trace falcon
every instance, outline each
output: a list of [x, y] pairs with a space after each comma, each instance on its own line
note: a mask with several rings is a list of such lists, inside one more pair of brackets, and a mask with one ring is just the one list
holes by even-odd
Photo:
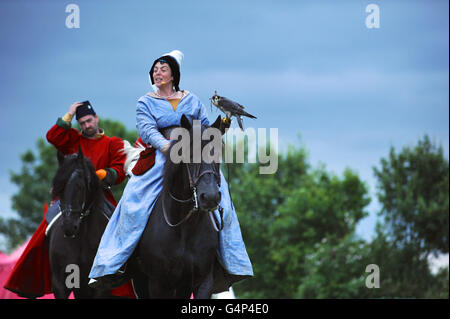
[[244, 110], [244, 106], [240, 104], [225, 97], [219, 96], [215, 90], [215, 94], [210, 98], [211, 103], [213, 104], [225, 114], [227, 119], [230, 119], [233, 115], [237, 119], [239, 127], [243, 130], [242, 120], [241, 116], [244, 116], [255, 119], [257, 118]]

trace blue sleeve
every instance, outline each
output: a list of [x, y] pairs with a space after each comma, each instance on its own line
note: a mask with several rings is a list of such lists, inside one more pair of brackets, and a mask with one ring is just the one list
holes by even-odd
[[199, 106], [198, 104], [199, 109], [198, 116], [198, 120], [200, 120], [202, 125], [210, 126], [209, 122], [207, 113], [206, 108], [203, 103], [199, 100], [198, 101]]
[[168, 142], [159, 131], [155, 119], [150, 112], [147, 105], [140, 100], [137, 105], [136, 118], [136, 125], [138, 133], [141, 138], [145, 143], [150, 144], [157, 149], [161, 149], [161, 147], [168, 143]]

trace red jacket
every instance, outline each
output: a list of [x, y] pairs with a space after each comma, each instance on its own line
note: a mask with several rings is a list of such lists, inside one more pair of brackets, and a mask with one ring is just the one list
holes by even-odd
[[[81, 146], [82, 151], [85, 156], [90, 159], [93, 165], [96, 170], [111, 168], [116, 175], [115, 184], [119, 184], [124, 180], [125, 176], [123, 168], [126, 158], [126, 154], [122, 151], [124, 147], [123, 140], [117, 137], [110, 137], [103, 135], [95, 139], [90, 139], [85, 137], [79, 132], [65, 123], [62, 119], [58, 119], [58, 121], [47, 133], [46, 137], [49, 143], [53, 144], [59, 151], [65, 155], [73, 154], [78, 152], [78, 147]], [[117, 204], [112, 197], [112, 194], [106, 194], [108, 199], [115, 205]]]

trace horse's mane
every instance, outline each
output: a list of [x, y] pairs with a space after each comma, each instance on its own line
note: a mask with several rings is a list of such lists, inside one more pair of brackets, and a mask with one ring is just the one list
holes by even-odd
[[53, 198], [61, 197], [64, 191], [66, 185], [74, 170], [81, 169], [86, 177], [89, 177], [91, 192], [99, 193], [103, 193], [101, 188], [100, 181], [95, 174], [95, 170], [90, 160], [84, 157], [80, 158], [79, 155], [74, 154], [65, 157], [63, 163], [59, 167], [53, 179], [53, 183], [52, 194]]
[[[165, 162], [164, 169], [163, 188], [167, 188], [167, 187], [171, 186], [172, 180], [172, 178], [176, 173], [179, 168], [181, 163], [176, 164], [174, 163], [169, 159], [168, 158]], [[189, 131], [190, 141], [190, 146], [189, 144], [191, 159], [192, 161], [193, 138], [192, 140], [193, 134], [193, 127], [192, 127], [187, 131]], [[172, 143], [167, 151], [169, 155], [171, 151], [175, 144], [181, 140], [181, 138], [179, 135], [178, 140], [176, 140]], [[208, 128], [210, 126], [206, 126], [202, 124], [201, 127], [201, 132], [200, 136], [202, 136], [204, 130]], [[201, 150], [208, 142], [209, 141], [204, 140], [201, 139]]]

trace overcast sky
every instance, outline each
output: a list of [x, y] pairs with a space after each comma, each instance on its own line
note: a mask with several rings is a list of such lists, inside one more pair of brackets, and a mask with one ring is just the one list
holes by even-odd
[[[340, 176], [346, 167], [353, 169], [369, 186], [372, 202], [368, 208], [370, 215], [358, 225], [358, 234], [368, 240], [372, 236], [379, 207], [375, 197], [375, 181], [372, 170], [393, 146], [397, 149], [414, 145], [426, 133], [435, 142], [442, 145], [448, 159], [449, 129], [449, 91], [448, 0], [347, 1], [165, 1], [63, 1], [1, 0], [0, 5], [0, 124], [2, 156], [0, 160], [0, 216], [12, 216], [10, 197], [16, 190], [9, 180], [9, 170], [20, 171], [20, 154], [31, 148], [35, 150], [35, 143], [68, 109], [73, 102], [89, 99], [100, 116], [120, 120], [130, 129], [135, 128], [135, 108], [137, 99], [149, 91], [148, 71], [154, 59], [175, 48], [185, 52], [180, 87], [194, 92], [209, 108], [208, 99], [215, 91], [242, 103], [249, 112], [257, 116], [258, 120], [246, 120], [243, 125], [258, 128], [278, 128], [279, 143], [281, 150], [289, 143], [305, 146], [309, 152], [309, 160], [315, 168], [321, 161], [329, 171]], [[77, 4], [80, 11], [80, 28], [66, 28], [66, 5]], [[366, 6], [372, 3], [378, 4], [380, 16], [379, 28], [368, 28], [366, 24]], [[212, 120], [218, 115], [214, 110], [209, 116]]]

